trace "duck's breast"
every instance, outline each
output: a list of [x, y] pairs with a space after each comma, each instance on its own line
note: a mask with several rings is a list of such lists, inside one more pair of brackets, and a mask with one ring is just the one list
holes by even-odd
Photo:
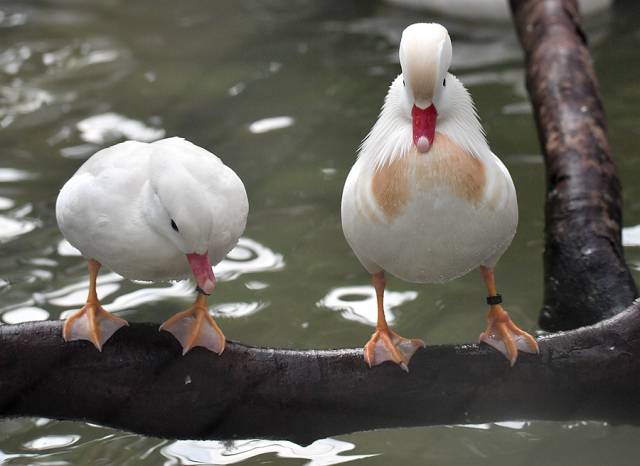
[[369, 272], [384, 269], [409, 282], [442, 282], [462, 275], [481, 264], [493, 260], [505, 250], [514, 235], [517, 222], [517, 204], [513, 184], [507, 171], [494, 155], [485, 160], [469, 154], [443, 134], [437, 132], [432, 148], [426, 155], [413, 151], [376, 170], [359, 161], [354, 166], [345, 186], [343, 198], [343, 228], [348, 241]]

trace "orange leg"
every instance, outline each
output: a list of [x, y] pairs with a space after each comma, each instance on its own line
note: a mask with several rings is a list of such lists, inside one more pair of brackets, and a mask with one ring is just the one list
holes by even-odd
[[190, 308], [176, 314], [170, 318], [161, 325], [160, 330], [165, 330], [173, 334], [183, 347], [183, 355], [196, 346], [202, 346], [215, 353], [220, 354], [224, 351], [226, 338], [208, 311], [206, 294], [198, 293], [196, 300]]
[[385, 316], [383, 303], [386, 280], [383, 271], [373, 275], [372, 279], [373, 285], [376, 291], [378, 311], [376, 330], [364, 348], [364, 358], [366, 363], [371, 367], [380, 364], [385, 361], [392, 361], [399, 365], [404, 370], [408, 372], [408, 365], [409, 361], [418, 348], [423, 348], [425, 344], [422, 340], [416, 339], [407, 339], [400, 336], [391, 330], [388, 326]]
[[124, 320], [103, 309], [97, 297], [96, 285], [97, 277], [101, 264], [97, 261], [89, 258], [88, 265], [90, 280], [89, 292], [85, 306], [80, 310], [67, 318], [63, 327], [63, 337], [65, 341], [82, 340], [87, 340], [92, 342], [100, 352], [105, 342], [120, 328], [129, 324]]
[[[487, 316], [488, 325], [485, 331], [480, 334], [479, 341], [488, 344], [503, 353], [513, 367], [518, 357], [518, 350], [531, 353], [538, 353], [539, 349], [536, 341], [531, 335], [517, 327], [510, 318], [508, 314], [500, 304], [491, 304]], [[489, 298], [497, 296], [494, 273], [494, 268], [481, 266], [480, 271], [486, 286]]]

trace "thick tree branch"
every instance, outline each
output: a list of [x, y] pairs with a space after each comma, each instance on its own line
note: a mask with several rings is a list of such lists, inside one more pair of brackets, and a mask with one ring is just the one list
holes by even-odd
[[523, 419], [592, 419], [636, 423], [640, 420], [640, 304], [601, 324], [540, 339], [541, 355], [522, 354], [513, 368], [504, 357], [488, 347], [475, 345], [437, 346], [418, 351], [411, 362], [409, 375], [390, 363], [370, 370], [364, 363], [361, 349], [326, 351], [294, 351], [254, 348], [230, 342], [221, 358], [199, 347], [183, 357], [177, 342], [167, 332], [158, 332], [156, 324], [135, 324], [118, 332], [100, 354], [87, 342], [64, 343], [61, 338], [61, 322], [42, 322], [0, 327], [0, 415], [5, 416], [42, 416], [59, 419], [79, 419], [150, 435], [178, 438], [285, 438], [303, 442], [330, 435], [387, 427], [484, 422]]
[[544, 266], [545, 272], [544, 303], [540, 318], [540, 326], [547, 330], [565, 330], [591, 324], [625, 309], [638, 295], [636, 286], [625, 263], [621, 241], [621, 190], [608, 144], [604, 112], [598, 91], [598, 86], [584, 34], [581, 28], [575, 0], [511, 0], [514, 21], [525, 53], [527, 66], [527, 85], [534, 108], [539, 137], [545, 159], [547, 178]]

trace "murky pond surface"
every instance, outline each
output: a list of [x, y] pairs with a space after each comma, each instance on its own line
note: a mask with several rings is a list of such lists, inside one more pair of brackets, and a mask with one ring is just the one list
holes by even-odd
[[[375, 315], [368, 278], [341, 235], [339, 211], [341, 190], [359, 143], [376, 118], [389, 82], [398, 73], [397, 47], [402, 27], [417, 20], [438, 19], [448, 27], [454, 40], [454, 71], [472, 91], [492, 147], [508, 165], [518, 190], [521, 222], [515, 241], [498, 266], [498, 282], [511, 313], [524, 328], [534, 330], [541, 298], [544, 173], [524, 84], [520, 50], [510, 24], [452, 20], [376, 2], [339, 0], [195, 1], [6, 1], [0, 4], [0, 269], [0, 316], [3, 323], [59, 318], [84, 303], [87, 287], [85, 263], [62, 238], [55, 223], [54, 202], [60, 186], [92, 152], [126, 138], [150, 140], [178, 134], [220, 155], [245, 181], [252, 210], [243, 240], [216, 270], [222, 282], [210, 304], [228, 338], [258, 345], [300, 348], [354, 347], [362, 345], [371, 334]], [[302, 464], [325, 465], [357, 460], [362, 464], [516, 465], [535, 464], [636, 464], [639, 429], [590, 423], [513, 422], [490, 425], [417, 428], [355, 433], [300, 446], [286, 441], [189, 442], [160, 440], [81, 423], [23, 419], [0, 422], [0, 460], [4, 464]], [[611, 141], [625, 189], [625, 226], [640, 225], [640, 160], [636, 155], [640, 123], [637, 49], [640, 45], [640, 8], [632, 2], [622, 2], [590, 21], [588, 30], [608, 116]], [[389, 316], [400, 333], [435, 344], [474, 341], [484, 325], [483, 286], [476, 273], [445, 285], [421, 286], [389, 280]], [[98, 283], [105, 307], [133, 321], [162, 321], [189, 303], [192, 287], [189, 283], [137, 285], [105, 271]], [[640, 249], [629, 246], [626, 255], [636, 271], [640, 270]], [[628, 244], [640, 245], [640, 228], [625, 231]]]

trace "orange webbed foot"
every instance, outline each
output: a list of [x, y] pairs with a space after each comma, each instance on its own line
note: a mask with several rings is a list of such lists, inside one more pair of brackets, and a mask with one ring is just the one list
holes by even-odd
[[205, 295], [200, 294], [194, 304], [188, 309], [176, 314], [166, 321], [160, 326], [160, 330], [164, 330], [170, 332], [180, 343], [183, 349], [183, 355], [196, 346], [202, 346], [213, 352], [220, 354], [224, 351], [226, 339], [224, 335], [208, 311]]
[[488, 317], [488, 325], [485, 331], [480, 334], [479, 341], [488, 344], [503, 354], [509, 361], [512, 367], [517, 359], [519, 351], [535, 354], [539, 352], [538, 344], [532, 336], [515, 325], [505, 310], [499, 305], [495, 305], [490, 309]]
[[63, 337], [65, 341], [83, 340], [87, 340], [93, 343], [100, 352], [104, 344], [117, 330], [124, 326], [129, 326], [127, 321], [110, 313], [103, 308], [98, 301], [88, 301], [82, 309], [67, 318], [63, 327]]
[[420, 348], [426, 347], [424, 341], [417, 339], [408, 339], [400, 336], [389, 329], [377, 329], [365, 346], [364, 349], [364, 358], [366, 363], [371, 367], [378, 365], [386, 361], [392, 361], [399, 365], [404, 371], [408, 372], [408, 363], [415, 352]]

